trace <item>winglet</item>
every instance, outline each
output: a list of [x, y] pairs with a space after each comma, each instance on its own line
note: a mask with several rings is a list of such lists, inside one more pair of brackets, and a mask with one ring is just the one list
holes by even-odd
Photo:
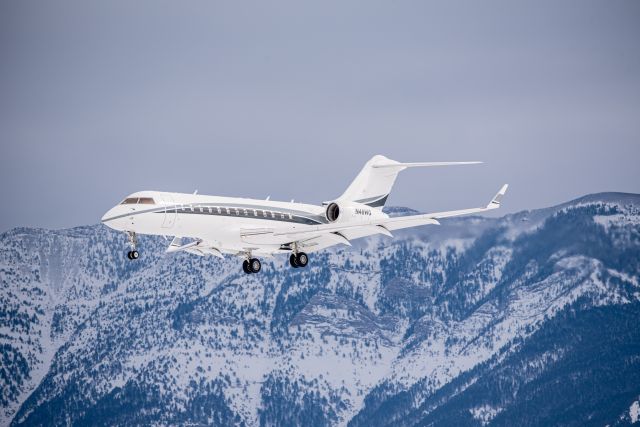
[[508, 188], [508, 184], [504, 184], [501, 188], [491, 201], [487, 206], [487, 209], [496, 209], [500, 207], [501, 200], [502, 198], [505, 194]]

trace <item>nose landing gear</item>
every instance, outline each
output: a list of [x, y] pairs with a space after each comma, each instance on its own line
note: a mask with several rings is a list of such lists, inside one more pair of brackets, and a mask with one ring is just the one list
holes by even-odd
[[131, 246], [131, 250], [127, 253], [127, 256], [129, 260], [135, 260], [139, 258], [139, 253], [136, 249], [137, 241], [137, 237], [135, 233], [136, 232], [131, 232], [127, 231], [128, 241], [129, 239], [129, 245]]

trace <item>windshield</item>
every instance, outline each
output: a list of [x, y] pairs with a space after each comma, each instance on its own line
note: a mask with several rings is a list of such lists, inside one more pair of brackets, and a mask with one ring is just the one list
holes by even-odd
[[129, 204], [155, 204], [154, 199], [149, 197], [145, 197], [137, 198], [139, 197], [135, 197], [131, 198], [127, 198], [123, 201], [121, 203], [122, 205]]

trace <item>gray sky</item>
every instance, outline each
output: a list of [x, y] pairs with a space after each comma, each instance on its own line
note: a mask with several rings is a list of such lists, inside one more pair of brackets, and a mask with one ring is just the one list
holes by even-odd
[[485, 160], [485, 165], [411, 170], [402, 173], [387, 204], [409, 206], [423, 211], [460, 208], [486, 203], [503, 182], [512, 184], [501, 213], [551, 205], [589, 193], [610, 190], [640, 193], [640, 1], [444, 2], [239, 2], [87, 1], [0, 1], [0, 166], [0, 231], [21, 225], [57, 228], [96, 223], [104, 212], [134, 190], [150, 189], [250, 197], [319, 202], [339, 196], [369, 157], [378, 153], [402, 161]]

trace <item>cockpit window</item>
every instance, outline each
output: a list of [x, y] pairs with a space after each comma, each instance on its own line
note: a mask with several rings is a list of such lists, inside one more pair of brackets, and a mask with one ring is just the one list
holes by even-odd
[[153, 198], [147, 197], [142, 197], [140, 198], [134, 197], [132, 198], [126, 198], [121, 204], [125, 205], [126, 204], [153, 204], [155, 203]]

